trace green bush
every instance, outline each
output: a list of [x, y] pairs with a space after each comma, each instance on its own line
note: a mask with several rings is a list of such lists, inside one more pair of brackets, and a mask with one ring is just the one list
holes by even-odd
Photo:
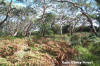
[[64, 35], [63, 35], [62, 39], [67, 43], [71, 45], [71, 40], [70, 42], [71, 37], [66, 34]]
[[0, 32], [0, 36], [7, 36], [8, 34], [8, 32]]
[[89, 38], [89, 42], [90, 41], [87, 46], [88, 49], [94, 54], [100, 57], [100, 38], [95, 36], [93, 36]]
[[70, 44], [74, 45], [78, 45], [81, 44], [81, 40], [80, 36], [76, 35], [72, 35], [71, 37], [71, 41], [72, 43]]
[[[82, 26], [84, 27], [80, 27], [76, 28], [77, 32], [90, 32], [91, 30], [91, 26]], [[97, 32], [99, 30], [98, 27], [94, 26]]]
[[51, 30], [47, 30], [46, 34], [49, 35], [53, 35], [55, 33]]
[[[80, 61], [93, 61], [93, 64], [88, 65], [90, 64], [82, 64], [85, 66], [99, 66], [100, 64], [100, 59], [99, 61], [100, 57], [100, 38], [94, 35], [90, 35], [89, 37], [82, 37], [81, 40], [82, 45], [85, 41], [88, 41], [86, 46], [84, 47], [81, 45], [77, 45], [73, 46], [79, 53], [79, 54], [76, 59]], [[74, 38], [74, 40], [78, 38], [77, 36], [74, 36], [73, 40]], [[83, 39], [83, 40], [82, 41], [82, 39]]]
[[22, 32], [20, 31], [18, 31], [18, 33], [16, 37], [22, 37]]
[[76, 60], [81, 61], [94, 62], [91, 64], [83, 64], [81, 65], [88, 66], [99, 66], [100, 63], [97, 62], [100, 62], [99, 58], [98, 60], [99, 57], [91, 52], [91, 51], [88, 50], [88, 48], [85, 48], [79, 45], [74, 47], [79, 53], [79, 54], [76, 58]]
[[39, 31], [36, 31], [32, 32], [32, 35], [39, 35], [41, 33]]
[[53, 26], [51, 27], [53, 28], [51, 28], [55, 35], [56, 34], [60, 34], [60, 26], [56, 24]]

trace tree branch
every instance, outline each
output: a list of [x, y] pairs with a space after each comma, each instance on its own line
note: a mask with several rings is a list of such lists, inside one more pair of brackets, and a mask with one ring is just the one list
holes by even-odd
[[0, 26], [7, 20], [10, 14], [11, 8], [12, 0], [11, 1], [9, 5], [8, 10], [6, 17], [3, 21], [0, 22]]

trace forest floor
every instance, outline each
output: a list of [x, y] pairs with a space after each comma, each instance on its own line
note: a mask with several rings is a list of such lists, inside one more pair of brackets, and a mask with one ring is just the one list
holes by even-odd
[[59, 40], [59, 41], [52, 39], [53, 38], [41, 37], [35, 36], [35, 37], [33, 36], [29, 37], [19, 38], [9, 36], [5, 37], [2, 37], [0, 40], [0, 64], [2, 63], [10, 65], [8, 64], [17, 64], [15, 65], [20, 64], [18, 65], [32, 64], [38, 66], [36, 65], [47, 66], [54, 66], [56, 64], [57, 66], [61, 64], [59, 63], [62, 63], [62, 61], [67, 60], [65, 59], [70, 60], [71, 60], [71, 59], [76, 53], [75, 49], [71, 48], [69, 44], [68, 44], [64, 41], [60, 39]]
[[[38, 36], [34, 35], [36, 36], [22, 37], [11, 37], [13, 36], [0, 37], [0, 66], [14, 66], [12, 65], [19, 66], [26, 66], [24, 65], [33, 66], [59, 66], [63, 65], [62, 62], [62, 61], [66, 62], [67, 61], [72, 61], [76, 60], [73, 58], [76, 57], [79, 53], [79, 51], [84, 52], [82, 53], [87, 52], [86, 48], [81, 47], [77, 45], [76, 47], [72, 47], [71, 44], [70, 37], [69, 37], [66, 35], [59, 35], [48, 37], [42, 37]], [[76, 35], [78, 35], [80, 37], [84, 36], [88, 36], [90, 34], [84, 34], [86, 33], [81, 34], [77, 33]], [[74, 36], [75, 41], [78, 40], [76, 36]], [[75, 64], [73, 65], [65, 65], [68, 66], [75, 66]], [[73, 42], [75, 43], [74, 40]], [[88, 55], [87, 53], [86, 55]], [[83, 51], [84, 50], [86, 51]]]

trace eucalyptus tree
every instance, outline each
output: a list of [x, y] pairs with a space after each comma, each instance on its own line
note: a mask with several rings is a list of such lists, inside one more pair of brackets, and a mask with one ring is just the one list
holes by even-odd
[[63, 25], [65, 24], [66, 20], [65, 10], [66, 10], [64, 6], [62, 6], [66, 4], [65, 3], [61, 3], [57, 5], [58, 9], [57, 7], [56, 11], [58, 15], [57, 21], [60, 27], [60, 32], [61, 36], [63, 31], [62, 30]]
[[66, 28], [66, 32], [68, 28], [69, 31], [71, 35], [75, 30], [75, 28], [78, 22], [79, 22], [79, 18], [78, 18], [76, 13], [79, 11], [80, 10], [78, 10], [69, 4], [65, 2], [61, 2], [57, 1], [59, 2], [55, 1], [53, 2], [57, 2], [57, 6], [55, 7], [57, 7], [55, 11], [56, 11], [58, 17], [57, 20], [58, 25], [59, 23], [60, 29], [60, 33], [61, 35], [63, 31], [62, 30], [63, 28], [62, 27], [66, 25], [70, 26]]
[[[33, 27], [33, 24], [34, 20], [32, 19], [34, 19], [36, 15], [35, 16], [36, 12], [35, 9], [34, 9], [30, 7], [31, 8], [26, 7], [22, 7], [18, 8], [20, 7], [15, 7], [13, 3], [12, 6], [14, 6], [10, 9], [10, 13], [9, 18], [7, 14], [6, 17], [3, 21], [2, 23], [1, 21], [2, 25], [4, 22], [4, 20], [6, 20], [5, 24], [6, 22], [6, 26], [3, 26], [3, 31], [4, 29], [6, 33], [7, 31], [10, 35], [15, 36], [20, 32], [21, 34], [25, 36], [25, 34], [26, 36]], [[4, 10], [7, 11], [6, 8], [8, 7], [2, 6], [1, 13], [2, 17], [4, 14], [2, 16], [3, 11], [5, 14]]]
[[[39, 24], [37, 25], [39, 29], [41, 35], [44, 36], [48, 33], [48, 31], [52, 30], [54, 24], [55, 16], [54, 14], [50, 13], [45, 13], [45, 15], [42, 19], [42, 15], [41, 16], [38, 20], [37, 18], [37, 22], [39, 22]], [[42, 20], [44, 17], [44, 19], [45, 20], [41, 21], [41, 18]]]
[[51, 5], [49, 0], [41, 0], [38, 6], [39, 10], [38, 11], [38, 15], [41, 15], [39, 16], [40, 18], [36, 21], [39, 22], [39, 26], [38, 24], [40, 32], [42, 36], [45, 36], [46, 33], [51, 26], [52, 28], [52, 26], [54, 22], [55, 16], [51, 11], [52, 7], [52, 3]]
[[[8, 9], [6, 15], [6, 16], [4, 20], [0, 22], [0, 25], [2, 25], [8, 18], [10, 14], [12, 2], [14, 0], [11, 0], [11, 3], [10, 1]], [[2, 0], [1, 3], [1, 5], [2, 3], [4, 7], [5, 5], [5, 4], [4, 0]]]
[[86, 17], [88, 22], [89, 22], [91, 27], [91, 31], [96, 35], [97, 35], [97, 32], [93, 24], [93, 20], [92, 19], [89, 15], [89, 13], [87, 13], [86, 9], [85, 11], [85, 6], [81, 5], [81, 4], [85, 2], [85, 5], [87, 5], [87, 1], [85, 0], [81, 0], [83, 1], [79, 0], [80, 1], [77, 0], [75, 1], [77, 2], [73, 1], [65, 0], [60, 0], [57, 2], [63, 2], [61, 3], [66, 2], [70, 4], [70, 5], [79, 10], [80, 10], [81, 14], [85, 17]]
[[11, 18], [9, 17], [10, 15], [11, 8], [12, 2], [12, 0], [9, 2], [11, 3], [7, 2], [5, 1], [7, 0], [0, 0], [0, 33], [4, 34], [5, 32], [3, 31], [6, 31], [2, 28], [8, 24], [4, 24], [7, 22], [8, 18]]
[[[35, 16], [36, 12], [34, 9], [30, 8], [26, 8], [16, 9], [16, 8], [14, 9], [11, 11], [12, 13], [11, 17], [12, 15], [13, 19], [11, 20], [15, 21], [14, 20], [16, 21], [12, 23], [16, 23], [15, 24], [16, 25], [18, 26], [14, 26], [14, 24], [13, 24], [9, 26], [11, 26], [15, 27], [15, 30], [12, 31], [14, 32], [13, 36], [16, 36], [20, 31], [21, 35], [25, 36], [28, 35], [33, 26], [34, 20], [32, 19], [36, 18], [32, 16]], [[9, 28], [12, 29], [14, 28]]]

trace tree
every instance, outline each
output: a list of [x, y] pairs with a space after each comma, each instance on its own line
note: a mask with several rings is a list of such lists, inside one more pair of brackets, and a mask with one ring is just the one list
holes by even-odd
[[[8, 32], [8, 34], [12, 35], [12, 36], [17, 36], [20, 33], [20, 35], [22, 35], [25, 36], [29, 34], [30, 30], [33, 28], [33, 21], [35, 21], [33, 19], [35, 18], [36, 11], [33, 8], [28, 8], [26, 7], [27, 8], [24, 7], [19, 9], [16, 7], [11, 8], [11, 10], [10, 10], [10, 14], [7, 20], [6, 20], [6, 22], [2, 25], [3, 27], [2, 30], [4, 30], [5, 32]], [[3, 9], [7, 9], [5, 7], [2, 7]], [[3, 25], [6, 24], [4, 27]], [[6, 13], [3, 13], [3, 15]], [[13, 5], [12, 5], [13, 6]], [[1, 9], [2, 10], [2, 9]], [[33, 16], [34, 16], [34, 17]], [[32, 17], [33, 17], [33, 18]]]
[[91, 31], [96, 35], [98, 35], [96, 30], [93, 24], [92, 19], [88, 14], [88, 13], [85, 12], [83, 8], [72, 2], [70, 1], [66, 1], [68, 0], [64, 1], [60, 0], [59, 2], [67, 2], [71, 4], [73, 6], [80, 9], [82, 14], [82, 15], [86, 17], [88, 22], [90, 23], [91, 27]]
[[[55, 16], [54, 14], [50, 13], [45, 13], [45, 16], [42, 18], [43, 15], [40, 16], [42, 17], [38, 19], [37, 22], [39, 22], [38, 27], [39, 25], [39, 30], [42, 36], [45, 36], [48, 32], [48, 31], [52, 29], [53, 27]], [[43, 22], [41, 19], [43, 19], [44, 18]]]
[[0, 26], [7, 20], [10, 14], [11, 8], [12, 0], [11, 1], [9, 5], [7, 15], [6, 13], [6, 18], [2, 21], [0, 22]]

